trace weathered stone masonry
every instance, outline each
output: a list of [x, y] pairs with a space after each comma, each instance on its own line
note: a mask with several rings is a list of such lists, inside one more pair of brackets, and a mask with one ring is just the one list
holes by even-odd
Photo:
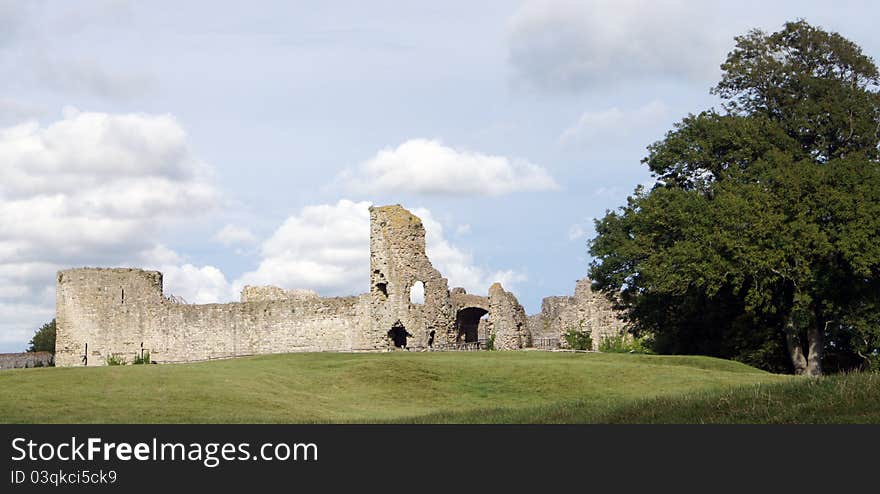
[[591, 333], [593, 350], [598, 350], [601, 340], [606, 337], [621, 334], [624, 330], [624, 322], [603, 294], [592, 291], [590, 279], [585, 278], [577, 281], [574, 296], [556, 296], [543, 299], [541, 313], [529, 317], [528, 323], [532, 337], [537, 340], [547, 340], [556, 341], [559, 346], [565, 348], [566, 344], [560, 336], [570, 330]]
[[[259, 354], [316, 351], [385, 351], [401, 347], [419, 350], [481, 341], [494, 337], [496, 349], [507, 350], [530, 347], [534, 322], [529, 320], [515, 296], [495, 283], [486, 297], [468, 294], [461, 288], [448, 289], [448, 281], [432, 266], [425, 252], [425, 230], [420, 219], [400, 206], [371, 207], [370, 257], [370, 292], [358, 296], [324, 298], [309, 290], [286, 290], [275, 287], [244, 287], [240, 303], [189, 305], [163, 295], [161, 272], [122, 268], [83, 268], [60, 271], [57, 278], [56, 306], [57, 328], [55, 365], [104, 365], [111, 354], [129, 360], [148, 351], [151, 360], [159, 363], [193, 361]], [[565, 317], [545, 316], [553, 322], [544, 326], [543, 337], [562, 327], [565, 318], [578, 317], [581, 309], [569, 308]], [[424, 285], [424, 302], [412, 300], [410, 290], [419, 282]]]
[[43, 367], [51, 366], [54, 362], [54, 358], [52, 353], [45, 351], [37, 352], [9, 353], [0, 353], [0, 369], [26, 368]]

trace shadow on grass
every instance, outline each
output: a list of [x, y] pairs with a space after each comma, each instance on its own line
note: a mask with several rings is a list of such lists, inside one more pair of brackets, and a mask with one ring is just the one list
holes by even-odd
[[639, 400], [616, 406], [607, 406], [580, 400], [528, 408], [493, 408], [451, 413], [437, 413], [394, 420], [387, 423], [504, 424], [564, 424], [583, 423], [606, 424], [737, 424], [818, 424], [851, 423], [874, 424], [880, 423], [880, 373], [857, 373], [812, 379], [792, 377], [790, 381], [783, 383], [747, 385], [724, 390], [718, 390]]

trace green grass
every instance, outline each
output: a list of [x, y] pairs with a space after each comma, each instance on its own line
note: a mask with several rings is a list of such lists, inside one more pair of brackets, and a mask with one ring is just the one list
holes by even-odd
[[[799, 379], [781, 384], [766, 385], [760, 384], [728, 390], [673, 397], [660, 397], [623, 406], [611, 412], [595, 418], [600, 422], [615, 423], [805, 423], [823, 424], [834, 423], [880, 423], [880, 373], [837, 375], [814, 379]], [[579, 415], [575, 414], [572, 418], [576, 420]]]
[[23, 423], [232, 423], [283, 422], [596, 423], [703, 423], [880, 422], [880, 376], [873, 374], [838, 376], [812, 380], [770, 374], [739, 363], [711, 358], [585, 353], [509, 352], [415, 353], [399, 352], [386, 354], [353, 354], [331, 353], [275, 355], [190, 364], [69, 368], [20, 369], [0, 372], [0, 421]]

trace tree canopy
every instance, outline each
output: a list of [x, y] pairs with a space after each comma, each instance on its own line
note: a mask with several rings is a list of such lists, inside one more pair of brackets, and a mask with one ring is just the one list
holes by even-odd
[[652, 189], [638, 188], [623, 207], [596, 221], [597, 235], [590, 244], [593, 284], [616, 300], [634, 332], [654, 335], [656, 350], [666, 353], [698, 353], [734, 358], [775, 371], [790, 370], [800, 374], [821, 375], [824, 366], [839, 369], [880, 365], [880, 98], [878, 69], [857, 45], [839, 35], [799, 21], [787, 23], [780, 32], [769, 34], [756, 30], [736, 38], [736, 46], [722, 65], [722, 79], [712, 91], [722, 99], [722, 109], [688, 115], [662, 140], [650, 146], [644, 162], [657, 180]]
[[56, 320], [52, 319], [49, 323], [43, 324], [35, 333], [29, 343], [28, 352], [33, 352], [46, 351], [55, 354], [56, 326]]

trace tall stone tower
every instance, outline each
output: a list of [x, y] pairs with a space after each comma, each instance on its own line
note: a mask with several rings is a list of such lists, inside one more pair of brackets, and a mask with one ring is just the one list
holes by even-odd
[[[448, 328], [453, 326], [454, 320], [447, 280], [432, 266], [425, 252], [425, 229], [420, 219], [399, 205], [370, 207], [371, 226], [370, 239], [371, 262], [370, 285], [371, 318], [370, 329], [377, 342], [383, 341], [388, 348], [404, 346], [408, 348], [423, 348], [434, 342], [447, 339]], [[424, 300], [418, 300], [418, 288], [414, 289], [420, 282], [423, 288]]]
[[56, 366], [89, 365], [103, 365], [105, 357], [112, 353], [124, 353], [130, 356], [138, 352], [141, 343], [151, 338], [144, 333], [154, 315], [148, 308], [162, 303], [162, 274], [158, 272], [124, 268], [83, 268], [62, 271], [57, 274], [56, 304], [57, 331], [56, 336]]

